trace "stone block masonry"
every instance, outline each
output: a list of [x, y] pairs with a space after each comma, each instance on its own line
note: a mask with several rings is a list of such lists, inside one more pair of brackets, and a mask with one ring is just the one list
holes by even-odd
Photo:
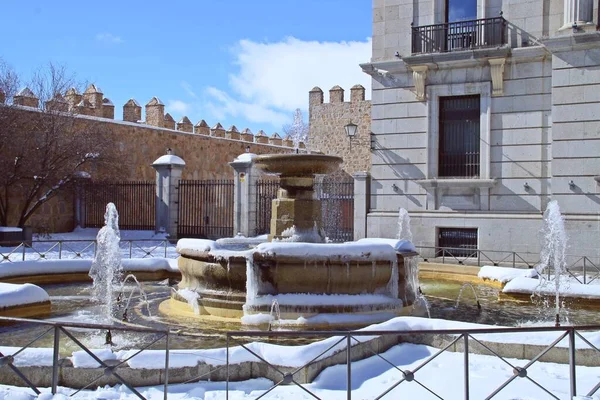
[[[346, 173], [351, 174], [360, 171], [370, 171], [371, 161], [371, 102], [365, 99], [365, 89], [360, 85], [355, 85], [351, 90], [350, 102], [344, 102], [344, 90], [339, 86], [335, 86], [329, 91], [330, 103], [323, 103], [323, 91], [318, 87], [313, 88], [309, 93], [309, 138], [308, 149], [312, 151], [342, 157], [344, 161], [342, 167]], [[346, 133], [344, 128], [349, 122], [357, 125], [355, 137], [349, 137]]]

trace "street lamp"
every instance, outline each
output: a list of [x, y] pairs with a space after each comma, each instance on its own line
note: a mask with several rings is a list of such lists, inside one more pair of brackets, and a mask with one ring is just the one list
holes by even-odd
[[350, 122], [344, 127], [348, 137], [351, 138], [355, 136], [357, 131], [357, 125], [351, 122]]

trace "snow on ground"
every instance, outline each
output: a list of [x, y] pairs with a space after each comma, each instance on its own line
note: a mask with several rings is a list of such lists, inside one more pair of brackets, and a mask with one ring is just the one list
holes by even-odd
[[[316, 358], [322, 359], [346, 348], [345, 339], [330, 349], [341, 337], [333, 337], [303, 345], [289, 346], [259, 342], [251, 343], [245, 346], [271, 364], [297, 368]], [[488, 329], [501, 327], [445, 320], [414, 317], [396, 317], [385, 322], [371, 325], [359, 330], [366, 332], [383, 330], [396, 331], [466, 329]], [[195, 349], [173, 350], [169, 351], [169, 366], [174, 367], [192, 367], [202, 362], [215, 366], [226, 365], [226, 348], [216, 348], [214, 349]], [[548, 345], [558, 338], [563, 332], [535, 332], [535, 334], [527, 333], [493, 333], [473, 334], [477, 339], [492, 342], [540, 345]], [[129, 367], [142, 369], [163, 367], [165, 354], [163, 350], [146, 350], [127, 361]], [[40, 355], [32, 349], [19, 353], [15, 358], [15, 366], [35, 365], [51, 365], [52, 353], [40, 348]], [[229, 358], [231, 365], [258, 360], [253, 354], [240, 346], [232, 346], [229, 350]], [[114, 353], [105, 349], [95, 349], [94, 353], [102, 360], [125, 360], [136, 353], [137, 349], [121, 350]], [[84, 351], [75, 351], [72, 358], [75, 367], [85, 367], [96, 362]], [[600, 332], [583, 332], [581, 333], [593, 346], [600, 347]], [[20, 348], [16, 347], [0, 347], [2, 354], [13, 354]], [[360, 342], [371, 340], [377, 336], [371, 334], [362, 336], [353, 336]], [[576, 341], [576, 347], [582, 349], [590, 347], [579, 337]], [[568, 342], [565, 338], [557, 347], [568, 347]]]
[[50, 298], [46, 291], [35, 285], [27, 283], [25, 284], [13, 284], [0, 282], [0, 308], [44, 302], [50, 301]]
[[[403, 344], [393, 347], [380, 355], [386, 360], [375, 356], [352, 363], [351, 386], [353, 399], [372, 399], [382, 394], [401, 380], [403, 371], [416, 369], [428, 358], [437, 353], [438, 349], [423, 345]], [[435, 398], [428, 389], [445, 399], [464, 399], [464, 357], [462, 353], [444, 352], [415, 373], [415, 381], [410, 382], [404, 381], [392, 390], [385, 398], [430, 399]], [[303, 385], [304, 390], [297, 385], [279, 386], [265, 397], [269, 399], [314, 399], [306, 390], [323, 399], [346, 399], [346, 364], [326, 368], [312, 383]], [[506, 381], [514, 377], [512, 367], [497, 357], [483, 355], [469, 355], [469, 394], [472, 399], [484, 399]], [[569, 399], [569, 365], [537, 362], [527, 369], [528, 377], [561, 399]], [[168, 398], [172, 400], [211, 399], [225, 399], [225, 382], [204, 382], [170, 385]], [[549, 398], [548, 394], [527, 378], [517, 378], [499, 393], [498, 399], [540, 399]], [[230, 383], [229, 399], [256, 399], [274, 384], [266, 379], [253, 379], [247, 381]], [[75, 399], [136, 399], [124, 386], [119, 385], [112, 388], [106, 387], [90, 391], [83, 391], [74, 396]], [[577, 367], [577, 388], [579, 395], [589, 392], [600, 379], [600, 367]], [[0, 399], [13, 400], [28, 400], [36, 398], [29, 389], [6, 386], [0, 386]], [[144, 396], [150, 399], [163, 399], [162, 386], [138, 388]], [[76, 390], [59, 387], [59, 395], [52, 397], [47, 388], [38, 399], [65, 399]], [[506, 358], [507, 362], [515, 366], [525, 366], [526, 361]], [[598, 395], [592, 399], [600, 399]]]
[[[34, 235], [34, 240], [31, 247], [15, 246], [8, 246], [0, 247], [0, 265], [13, 261], [31, 260], [29, 261], [56, 259], [93, 259], [95, 248], [93, 242], [96, 238], [99, 228], [78, 228], [74, 231], [67, 233], [57, 233], [49, 235]], [[179, 255], [175, 252], [175, 246], [167, 241], [166, 234], [162, 233], [156, 234], [152, 231], [134, 230], [120, 230], [121, 240], [120, 245], [122, 258], [175, 258]], [[64, 241], [60, 245], [59, 241]]]

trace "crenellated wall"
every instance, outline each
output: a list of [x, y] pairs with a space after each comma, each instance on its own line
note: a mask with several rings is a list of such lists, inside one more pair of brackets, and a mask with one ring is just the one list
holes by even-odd
[[[142, 119], [142, 108], [138, 101], [132, 98], [123, 105], [123, 121], [136, 123], [142, 126], [148, 126], [214, 137], [226, 138], [243, 142], [288, 147], [295, 147], [290, 137], [281, 138], [276, 132], [268, 138], [262, 130], [255, 136], [248, 127], [240, 131], [233, 125], [226, 131], [221, 124], [217, 122], [211, 130], [208, 125], [203, 119], [194, 125], [188, 117], [184, 115], [177, 123], [169, 113], [165, 113], [165, 107], [161, 100], [155, 96], [145, 105], [145, 120]], [[90, 84], [82, 95], [74, 88], [69, 89], [64, 95], [59, 93], [53, 98], [45, 102], [44, 109], [55, 111], [69, 112], [76, 116], [80, 115], [112, 120], [116, 123], [120, 122], [114, 119], [114, 105], [110, 99], [105, 97], [100, 88], [94, 84]], [[40, 107], [38, 97], [28, 88], [24, 88], [13, 97], [13, 104], [26, 107], [35, 108]], [[0, 92], [0, 104], [4, 104], [5, 100], [4, 94]], [[305, 148], [305, 143], [300, 143], [299, 148]]]
[[[360, 85], [355, 85], [350, 90], [350, 101], [344, 102], [344, 90], [339, 86], [334, 86], [329, 92], [330, 102], [324, 103], [323, 91], [318, 87], [313, 88], [309, 93], [309, 150], [339, 156], [345, 159], [341, 169], [350, 174], [360, 171], [370, 171], [371, 165], [371, 102], [365, 99], [365, 89]], [[346, 133], [344, 127], [351, 122], [357, 125], [356, 135], [350, 138]]]
[[[93, 130], [110, 136], [120, 156], [119, 175], [108, 174], [101, 170], [91, 170], [92, 179], [101, 180], [155, 180], [155, 171], [151, 166], [152, 162], [165, 153], [168, 148], [186, 161], [182, 179], [232, 179], [234, 171], [228, 164], [245, 151], [260, 154], [288, 153], [295, 151], [293, 142], [287, 138], [283, 139], [276, 133], [269, 137], [261, 130], [255, 135], [247, 128], [241, 131], [233, 125], [226, 129], [218, 122], [211, 129], [204, 119], [194, 125], [186, 116], [177, 122], [168, 114], [164, 114], [164, 106], [156, 96], [146, 106], [146, 121], [142, 121], [142, 108], [136, 100], [130, 99], [123, 107], [123, 121], [111, 119], [114, 115], [114, 107], [109, 99], [100, 96], [102, 92], [93, 84], [82, 96], [72, 88], [63, 97], [59, 95], [45, 103], [45, 110], [64, 112], [65, 118], [75, 118], [80, 127], [94, 125]], [[62, 197], [53, 199], [41, 208], [40, 212], [31, 219], [30, 223], [36, 231], [56, 232], [73, 230], [73, 194], [65, 193]], [[35, 113], [44, 112], [39, 108], [39, 100], [31, 90], [23, 88], [12, 100], [18, 112]], [[4, 98], [0, 95], [0, 107], [4, 102]], [[301, 143], [300, 148], [306, 147]]]

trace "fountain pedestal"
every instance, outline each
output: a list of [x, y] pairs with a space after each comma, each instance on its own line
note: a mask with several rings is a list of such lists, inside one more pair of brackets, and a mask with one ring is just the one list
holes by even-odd
[[318, 154], [286, 154], [278, 155], [256, 156], [253, 161], [258, 169], [271, 174], [276, 174], [280, 176], [280, 187], [277, 198], [273, 200], [269, 240], [286, 240], [316, 243], [321, 243], [325, 241], [325, 236], [322, 228], [321, 211], [321, 201], [316, 199], [314, 193], [314, 177], [318, 174], [325, 174], [335, 171], [341, 162], [342, 158]]

